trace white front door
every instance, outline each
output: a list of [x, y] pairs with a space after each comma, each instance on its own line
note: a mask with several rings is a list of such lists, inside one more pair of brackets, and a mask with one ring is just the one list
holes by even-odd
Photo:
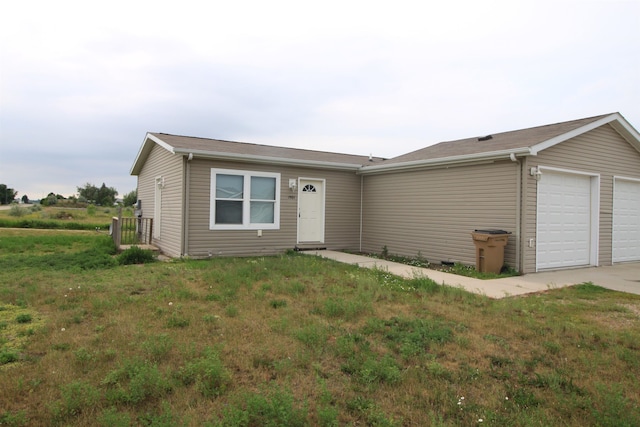
[[307, 179], [301, 178], [298, 185], [298, 243], [324, 243], [324, 221], [325, 201], [324, 180]]
[[592, 196], [592, 177], [587, 175], [544, 170], [538, 184], [537, 211], [537, 245], [536, 260], [537, 270], [589, 265], [592, 263], [592, 256], [593, 234], [592, 226], [594, 218]]
[[636, 261], [640, 261], [640, 181], [617, 178], [614, 180], [613, 213], [612, 262]]

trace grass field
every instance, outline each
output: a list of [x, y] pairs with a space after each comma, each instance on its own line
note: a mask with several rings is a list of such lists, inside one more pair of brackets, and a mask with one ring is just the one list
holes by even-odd
[[432, 426], [640, 426], [640, 296], [612, 292], [589, 283], [524, 297], [493, 300], [422, 279], [404, 280], [381, 271], [369, 270], [295, 253], [274, 257], [184, 260], [136, 265], [116, 264], [109, 238], [94, 232], [0, 229], [0, 425], [141, 426], [299, 426], [311, 425]]
[[[76, 229], [93, 230], [97, 228], [108, 230], [112, 217], [118, 216], [118, 207], [98, 207], [92, 205], [86, 208], [51, 206], [44, 207], [37, 204], [35, 205], [13, 205], [6, 209], [0, 209], [0, 228], [23, 228], [46, 229]], [[123, 217], [133, 217], [133, 208], [123, 208], [122, 213]]]

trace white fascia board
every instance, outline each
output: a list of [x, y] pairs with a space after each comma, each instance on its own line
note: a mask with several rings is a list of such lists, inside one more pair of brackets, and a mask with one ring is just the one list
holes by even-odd
[[347, 170], [356, 171], [361, 168], [362, 164], [353, 164], [330, 162], [306, 160], [282, 158], [263, 156], [232, 153], [224, 152], [215, 152], [198, 150], [180, 149], [176, 149], [175, 154], [187, 155], [191, 154], [195, 157], [223, 160], [256, 163], [278, 165], [292, 166], [315, 167], [324, 169], [343, 170]]
[[147, 133], [141, 146], [137, 154], [133, 164], [130, 170], [130, 175], [137, 175], [142, 165], [138, 164], [145, 159], [148, 154], [151, 150], [152, 146], [150, 141], [159, 145], [171, 153], [175, 153], [174, 148], [165, 142], [153, 135], [149, 133]]
[[590, 131], [613, 121], [625, 121], [618, 113], [614, 113], [586, 125], [580, 127], [569, 132], [559, 135], [555, 137], [532, 146], [531, 148], [532, 154], [536, 154], [541, 151]]
[[610, 124], [617, 132], [633, 146], [640, 152], [640, 133], [623, 117], [618, 113], [615, 114], [620, 118], [610, 123]]
[[146, 139], [149, 139], [153, 141], [165, 149], [173, 154], [177, 153], [176, 152], [173, 146], [170, 145], [154, 135], [147, 133]]
[[527, 156], [532, 154], [528, 147], [513, 149], [471, 154], [432, 159], [411, 161], [386, 165], [364, 166], [359, 170], [358, 174], [364, 174], [424, 168], [433, 167], [454, 165], [479, 162], [491, 161], [505, 159], [510, 159], [511, 155], [520, 156]]

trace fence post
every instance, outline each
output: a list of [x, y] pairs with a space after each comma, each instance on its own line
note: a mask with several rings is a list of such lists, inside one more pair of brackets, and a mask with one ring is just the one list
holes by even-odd
[[121, 249], [120, 248], [121, 240], [121, 230], [119, 218], [115, 217], [112, 217], [111, 232], [112, 238], [117, 250]]
[[122, 242], [122, 206], [118, 206], [118, 241], [117, 248], [120, 249], [120, 246]]

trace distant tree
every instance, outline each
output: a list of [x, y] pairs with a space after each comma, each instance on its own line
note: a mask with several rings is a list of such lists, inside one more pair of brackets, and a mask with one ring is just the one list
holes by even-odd
[[54, 192], [50, 192], [45, 199], [41, 199], [41, 204], [45, 206], [49, 206], [54, 205], [58, 203], [58, 200], [64, 200], [64, 198], [62, 195], [53, 193]]
[[27, 195], [25, 195], [27, 194], [23, 195], [21, 199], [23, 203], [27, 204], [29, 203], [29, 199]]
[[57, 203], [57, 199], [55, 198], [55, 194], [51, 193], [49, 193], [49, 195], [47, 197], [43, 198], [41, 198], [40, 203], [45, 206], [55, 205]]
[[98, 194], [99, 189], [90, 183], [86, 183], [83, 187], [77, 187], [78, 192], [79, 196], [79, 199], [85, 201], [89, 203], [97, 203], [96, 201]]
[[134, 190], [124, 195], [123, 200], [123, 204], [126, 208], [127, 207], [134, 205], [137, 201], [137, 190]]
[[100, 188], [98, 188], [89, 182], [83, 187], [77, 187], [80, 200], [81, 199], [85, 199], [88, 203], [93, 203], [97, 205], [110, 206], [115, 203], [115, 199], [118, 193], [116, 189], [112, 187], [107, 187], [104, 182]]
[[111, 206], [115, 204], [115, 200], [118, 193], [116, 189], [112, 187], [108, 187], [103, 183], [98, 192], [97, 204], [105, 206]]
[[14, 200], [18, 193], [18, 192], [11, 188], [9, 188], [4, 184], [0, 184], [0, 204], [10, 204]]

